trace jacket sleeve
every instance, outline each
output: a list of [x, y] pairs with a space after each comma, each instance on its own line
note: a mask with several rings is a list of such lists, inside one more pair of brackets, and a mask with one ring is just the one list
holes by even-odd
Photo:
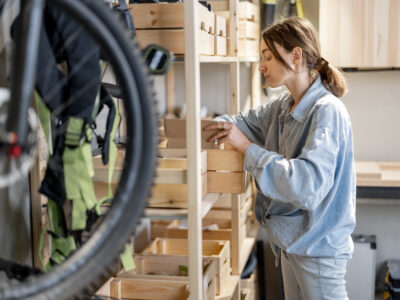
[[224, 115], [216, 118], [213, 120], [220, 121], [233, 122], [241, 131], [251, 142], [261, 146], [265, 145], [265, 138], [271, 119], [273, 112], [272, 102], [262, 105], [255, 109], [252, 109], [245, 113], [240, 113], [236, 116], [232, 115]]
[[276, 152], [269, 151], [254, 144], [250, 145], [246, 150], [245, 157], [244, 169], [252, 174], [255, 178], [259, 185], [260, 191], [267, 197], [277, 201], [290, 203], [302, 209], [313, 210], [317, 207], [327, 195], [333, 186], [337, 157], [340, 145], [340, 113], [338, 109], [332, 109], [332, 106], [320, 106], [314, 113], [309, 132], [303, 148], [299, 156], [292, 159], [286, 159]]

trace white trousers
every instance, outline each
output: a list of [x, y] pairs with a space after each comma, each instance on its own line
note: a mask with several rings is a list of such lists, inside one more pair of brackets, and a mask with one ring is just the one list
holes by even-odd
[[307, 257], [289, 254], [281, 249], [281, 261], [283, 281], [284, 286], [285, 300], [348, 300], [346, 288], [345, 275], [346, 271], [347, 259], [343, 258], [329, 258]]

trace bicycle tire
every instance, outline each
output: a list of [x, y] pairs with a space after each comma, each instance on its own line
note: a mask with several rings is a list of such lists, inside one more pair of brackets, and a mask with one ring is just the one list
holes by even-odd
[[156, 129], [157, 120], [149, 82], [143, 63], [139, 57], [139, 50], [127, 33], [122, 30], [123, 26], [111, 11], [102, 3], [96, 0], [47, 0], [48, 3], [66, 12], [89, 32], [91, 36], [102, 48], [110, 60], [116, 67], [114, 71], [125, 97], [126, 126], [129, 138], [126, 147], [125, 161], [123, 166], [121, 178], [111, 208], [89, 240], [63, 263], [50, 272], [42, 275], [33, 277], [22, 283], [12, 283], [6, 288], [0, 289], [0, 299], [72, 299], [86, 298], [99, 288], [111, 272], [111, 266], [117, 259], [134, 228], [135, 224], [141, 215], [147, 198], [149, 196], [155, 172], [155, 164], [157, 136]]

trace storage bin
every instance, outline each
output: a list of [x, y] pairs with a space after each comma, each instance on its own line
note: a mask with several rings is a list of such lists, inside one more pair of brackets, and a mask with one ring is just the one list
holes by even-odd
[[[148, 4], [133, 4], [129, 5], [129, 9], [133, 17], [137, 36], [137, 40], [140, 46], [144, 47], [150, 44], [157, 44], [166, 48], [176, 54], [184, 54], [184, 3], [150, 3]], [[214, 55], [215, 49], [215, 40], [214, 36], [215, 32], [215, 18], [214, 13], [207, 10], [207, 8], [198, 3], [197, 12], [198, 10], [199, 48], [199, 54]]]
[[[117, 274], [117, 278], [124, 279], [143, 279], [148, 280], [149, 284], [151, 284], [153, 280], [160, 280], [170, 282], [182, 281], [188, 283], [189, 278], [187, 272], [189, 264], [187, 257], [180, 256], [150, 255], [136, 255], [134, 256], [136, 267], [133, 271], [127, 272], [122, 272]], [[213, 260], [209, 259], [203, 259], [203, 278], [202, 280], [203, 298], [209, 300], [215, 299], [216, 291], [215, 264]], [[153, 289], [148, 291], [148, 296], [155, 296], [153, 291], [158, 289], [154, 284]], [[182, 276], [181, 272], [182, 268], [186, 271]], [[158, 295], [163, 299], [163, 294]], [[172, 285], [171, 288], [175, 288]], [[142, 295], [143, 298], [146, 295]]]
[[[227, 285], [226, 281], [229, 280], [230, 268], [230, 253], [229, 249], [230, 245], [229, 241], [217, 241], [203, 240], [203, 258], [210, 258], [215, 262], [216, 278], [216, 286], [217, 296], [223, 292], [223, 287]], [[188, 257], [188, 240], [184, 239], [180, 239], [156, 238], [148, 248], [143, 251], [142, 255], [178, 255]]]

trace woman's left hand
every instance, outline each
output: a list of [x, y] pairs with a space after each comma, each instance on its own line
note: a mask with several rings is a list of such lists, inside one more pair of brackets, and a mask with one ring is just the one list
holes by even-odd
[[219, 145], [225, 142], [229, 142], [233, 146], [243, 153], [245, 153], [246, 149], [251, 143], [247, 138], [234, 123], [230, 122], [217, 122], [219, 123], [210, 124], [203, 128], [204, 131], [219, 129], [220, 131], [212, 137], [208, 139], [209, 142], [213, 142], [217, 141], [218, 146]]

